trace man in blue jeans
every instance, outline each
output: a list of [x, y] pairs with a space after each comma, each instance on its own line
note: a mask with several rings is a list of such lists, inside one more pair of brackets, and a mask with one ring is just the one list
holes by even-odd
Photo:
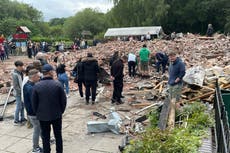
[[48, 64], [45, 64], [42, 68], [43, 77], [39, 82], [34, 85], [32, 96], [32, 107], [35, 113], [37, 118], [40, 122], [41, 129], [42, 133], [43, 151], [43, 153], [50, 153], [51, 150], [50, 145], [50, 137], [51, 125], [52, 127], [56, 142], [56, 153], [63, 153], [62, 129], [62, 114], [64, 113], [66, 106], [66, 95], [64, 91], [64, 89], [61, 83], [60, 82], [53, 79], [54, 73], [53, 69], [54, 70], [52, 66]]
[[57, 76], [59, 81], [62, 83], [64, 89], [65, 86], [66, 92], [67, 97], [69, 97], [69, 79], [65, 69], [66, 68], [65, 64], [59, 64], [56, 70]]
[[40, 153], [42, 152], [42, 148], [39, 147], [39, 137], [41, 132], [39, 120], [37, 118], [35, 113], [32, 108], [32, 100], [31, 102], [32, 97], [33, 85], [34, 87], [35, 83], [39, 81], [40, 79], [39, 71], [35, 69], [33, 69], [28, 72], [29, 81], [24, 85], [23, 90], [24, 102], [28, 117], [30, 121], [33, 126], [33, 149], [32, 153]]
[[14, 95], [16, 99], [16, 108], [14, 118], [14, 125], [20, 125], [24, 122], [26, 121], [24, 114], [24, 105], [21, 99], [21, 90], [23, 77], [23, 73], [22, 72], [24, 69], [23, 65], [24, 65], [22, 61], [15, 61], [15, 66], [17, 68], [13, 70], [12, 75], [13, 83]]

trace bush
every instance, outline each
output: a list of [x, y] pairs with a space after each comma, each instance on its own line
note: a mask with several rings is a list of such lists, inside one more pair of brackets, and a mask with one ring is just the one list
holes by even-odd
[[186, 119], [181, 121], [187, 122], [188, 126], [186, 128], [182, 127], [176, 127], [172, 130], [167, 130], [163, 131], [155, 127], [156, 123], [157, 111], [151, 111], [150, 118], [151, 128], [147, 129], [145, 133], [139, 135], [137, 139], [130, 142], [130, 145], [126, 147], [124, 153], [196, 153], [198, 149], [202, 142], [202, 138], [206, 136], [206, 128], [214, 125], [212, 117], [207, 113], [207, 109], [205, 105], [197, 102], [192, 104], [186, 105], [183, 109], [179, 111], [179, 114], [187, 114], [189, 117], [188, 122]]
[[31, 40], [37, 42], [41, 42], [46, 41], [44, 42], [52, 43], [56, 41], [65, 41], [63, 42], [68, 41], [66, 42], [72, 41], [68, 38], [52, 38], [48, 37], [34, 36], [36, 37], [32, 37]]

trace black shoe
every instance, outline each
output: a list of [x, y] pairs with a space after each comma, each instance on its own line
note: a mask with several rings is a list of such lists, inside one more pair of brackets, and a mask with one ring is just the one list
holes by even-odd
[[14, 125], [17, 126], [21, 126], [23, 124], [19, 121], [14, 121]]
[[95, 101], [92, 101], [92, 105], [96, 104], [95, 103]]
[[20, 121], [22, 123], [27, 122], [27, 118], [26, 120], [25, 118]]
[[90, 104], [89, 103], [89, 101], [86, 101], [86, 105]]
[[124, 103], [124, 102], [120, 100], [121, 101], [119, 101], [115, 104], [119, 105]]
[[121, 98], [125, 98], [125, 96], [121, 95]]
[[116, 105], [119, 105], [123, 103], [117, 102], [116, 101]]
[[111, 104], [117, 103], [116, 102], [116, 101], [112, 99], [111, 100]]

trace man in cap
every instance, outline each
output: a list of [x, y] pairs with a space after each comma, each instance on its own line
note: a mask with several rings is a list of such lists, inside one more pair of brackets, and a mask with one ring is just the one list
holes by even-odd
[[55, 138], [56, 142], [56, 152], [59, 153], [63, 153], [63, 149], [62, 132], [61, 133], [62, 127], [62, 114], [64, 113], [66, 106], [66, 97], [62, 84], [58, 81], [53, 80], [54, 73], [53, 69], [54, 70], [52, 66], [48, 64], [45, 64], [42, 68], [43, 77], [40, 82], [39, 82], [34, 86], [32, 96], [32, 106], [37, 118], [40, 122], [41, 129], [42, 133], [42, 137], [43, 147], [44, 153], [50, 153], [51, 149], [50, 148], [50, 135], [51, 125], [52, 125]]

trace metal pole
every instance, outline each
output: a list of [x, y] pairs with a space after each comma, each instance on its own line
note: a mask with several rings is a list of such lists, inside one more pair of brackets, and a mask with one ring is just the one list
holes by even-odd
[[3, 111], [1, 113], [0, 117], [0, 121], [4, 120], [3, 119], [4, 114], [6, 109], [6, 105], [7, 106], [10, 95], [13, 89], [13, 86], [11, 86], [7, 96], [6, 102], [5, 100]]

